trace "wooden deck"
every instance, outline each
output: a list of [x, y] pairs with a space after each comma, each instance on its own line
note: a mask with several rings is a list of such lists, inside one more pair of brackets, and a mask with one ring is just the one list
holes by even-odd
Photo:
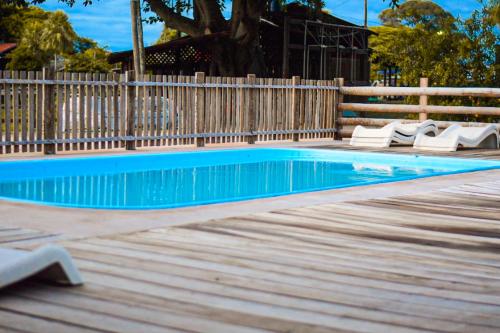
[[[267, 331], [290, 332], [414, 332], [423, 331], [446, 332], [500, 332], [500, 180], [451, 187], [425, 194], [321, 205], [254, 214], [187, 225], [156, 229], [135, 233], [68, 241], [62, 243], [72, 254], [85, 279], [83, 287], [61, 287], [30, 280], [3, 290], [0, 296], [0, 332], [165, 332], [176, 331], [199, 332], [250, 332]], [[9, 239], [6, 229], [0, 229], [0, 241]]]
[[355, 147], [350, 146], [347, 141], [339, 142], [341, 141], [336, 141], [331, 144], [323, 144], [316, 146], [313, 143], [307, 147], [312, 148], [336, 150], [340, 149], [354, 151], [373, 152], [397, 154], [414, 154], [431, 156], [454, 157], [483, 159], [500, 160], [500, 149], [480, 149], [476, 148], [464, 149], [460, 149], [454, 152], [428, 151], [418, 150], [410, 146], [392, 146], [388, 148], [377, 148]]

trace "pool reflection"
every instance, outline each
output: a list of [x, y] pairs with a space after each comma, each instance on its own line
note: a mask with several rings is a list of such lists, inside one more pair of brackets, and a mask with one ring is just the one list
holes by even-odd
[[80, 207], [136, 209], [173, 207], [277, 195], [307, 191], [350, 186], [399, 177], [420, 176], [436, 172], [431, 169], [417, 169], [341, 163], [293, 160], [287, 161], [268, 161], [253, 163], [159, 170], [45, 178], [0, 183], [0, 196], [59, 205]]

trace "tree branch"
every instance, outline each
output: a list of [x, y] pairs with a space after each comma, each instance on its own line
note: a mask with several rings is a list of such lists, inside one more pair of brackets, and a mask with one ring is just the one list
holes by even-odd
[[173, 9], [169, 7], [165, 4], [163, 0], [145, 0], [150, 4], [151, 10], [159, 16], [165, 23], [169, 27], [174, 29], [185, 33], [191, 36], [198, 36], [203, 35], [203, 29], [201, 29], [196, 25], [195, 21], [173, 11]]
[[243, 39], [248, 40], [254, 37], [258, 33], [260, 17], [261, 17], [267, 2], [266, 0], [232, 0], [232, 15], [230, 25], [230, 31], [231, 37], [241, 40]]
[[194, 4], [195, 8], [199, 11], [200, 17], [203, 21], [201, 23], [204, 29], [208, 28], [212, 32], [220, 31], [225, 30], [226, 26], [226, 22], [222, 14], [221, 10], [220, 5], [217, 0], [194, 0]]

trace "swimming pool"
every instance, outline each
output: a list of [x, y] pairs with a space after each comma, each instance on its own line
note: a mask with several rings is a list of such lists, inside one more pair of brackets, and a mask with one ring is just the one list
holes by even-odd
[[453, 158], [425, 157], [416, 155], [400, 155], [312, 149], [290, 149], [255, 148], [248, 149], [125, 155], [73, 158], [59, 158], [24, 161], [12, 161], [0, 162], [0, 199], [68, 207], [107, 209], [159, 209], [243, 200], [305, 192], [397, 181], [462, 172], [500, 168], [500, 161], [472, 160]]

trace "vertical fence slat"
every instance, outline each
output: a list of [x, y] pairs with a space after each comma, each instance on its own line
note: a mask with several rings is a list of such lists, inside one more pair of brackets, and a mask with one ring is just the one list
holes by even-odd
[[[83, 84], [78, 84], [77, 88], [78, 98], [78, 121], [79, 119], [78, 125], [79, 129], [78, 133], [80, 138], [85, 138], [86, 134], [85, 117], [85, 99], [86, 101], [85, 92], [85, 88]], [[79, 72], [78, 77], [79, 82], [84, 81], [85, 77], [85, 74]], [[85, 150], [85, 143], [79, 143], [79, 150]]]
[[[135, 132], [138, 138], [139, 137], [143, 136], [143, 109], [145, 102], [145, 87], [137, 87], [136, 100], [137, 98], [137, 109], [135, 113], [136, 121], [135, 119], [136, 125], [136, 127]], [[136, 81], [140, 82], [144, 81], [144, 75], [138, 74], [137, 73], [136, 80]], [[137, 148], [142, 146], [142, 141], [137, 139], [136, 144]]]
[[[127, 118], [127, 126], [126, 133], [128, 137], [133, 137], [135, 133], [134, 127], [135, 129], [135, 101], [136, 87], [125, 86], [124, 90], [127, 91], [127, 110], [126, 114]], [[125, 83], [134, 81], [134, 72], [127, 72], [125, 75]], [[135, 150], [136, 144], [135, 146], [135, 141], [127, 140], [126, 143], [126, 150]]]
[[[106, 117], [107, 113], [106, 106], [106, 86], [102, 85], [99, 85], [99, 106], [100, 120], [100, 124], [99, 129], [100, 127], [99, 136], [101, 138], [105, 138], [106, 136]], [[99, 81], [102, 81], [101, 82], [106, 80], [106, 74], [100, 74], [99, 77]], [[106, 142], [105, 141], [101, 141], [100, 148], [105, 150], [106, 146]]]
[[[21, 141], [28, 141], [28, 128], [27, 124], [28, 120], [27, 117], [28, 107], [27, 88], [27, 84], [19, 84], [20, 92], [20, 97], [21, 119]], [[20, 79], [24, 80], [27, 78], [27, 74], [25, 71], [21, 71], [19, 77]], [[22, 152], [27, 152], [28, 148], [24, 143], [21, 147]]]
[[[119, 121], [120, 125], [119, 134], [121, 136], [126, 136], [127, 134], [126, 130], [127, 122], [127, 91], [126, 80], [128, 77], [124, 74], [120, 74], [120, 79], [119, 77], [120, 82], [119, 89], [120, 100], [119, 109], [119, 117], [120, 117]], [[125, 147], [126, 142], [122, 140], [118, 147]]]
[[[161, 113], [162, 117], [161, 122], [160, 135], [164, 136], [168, 134], [167, 129], [168, 131], [169, 112], [169, 108], [168, 89], [164, 84], [161, 90], [161, 99], [162, 103], [161, 108], [162, 106]], [[164, 83], [168, 82], [168, 79], [166, 75], [161, 75], [161, 82]], [[163, 145], [164, 146], [168, 144], [166, 139], [163, 139], [159, 145]]]
[[[424, 106], [426, 106], [428, 103], [428, 96], [426, 95], [421, 95], [419, 99], [419, 105]], [[428, 78], [420, 78], [420, 87], [423, 88], [427, 88], [428, 86]], [[419, 113], [419, 121], [422, 122], [428, 119], [428, 117], [427, 113]]]
[[[19, 94], [18, 96], [19, 91], [19, 89], [18, 91], [19, 85], [17, 84], [12, 84], [12, 89], [13, 103], [12, 101], [13, 109], [13, 140], [15, 141], [19, 141]], [[13, 71], [13, 79], [17, 79], [19, 78], [19, 74], [17, 71]], [[19, 147], [16, 143], [13, 147], [14, 149], [12, 150], [16, 153], [19, 152]]]
[[[156, 75], [156, 82], [160, 83], [156, 86], [156, 94], [155, 92], [156, 98], [155, 109], [156, 115], [154, 132], [156, 136], [160, 136], [162, 133], [162, 125], [164, 116], [163, 111], [164, 107], [163, 106], [162, 92], [163, 90], [160, 84], [162, 81], [162, 76], [160, 75]], [[162, 140], [159, 139], [155, 140], [155, 146], [159, 146], [161, 145], [161, 141]]]
[[[150, 106], [151, 106], [150, 99], [150, 92], [151, 88], [146, 86], [144, 86], [143, 91], [143, 96], [142, 123], [142, 135], [146, 137], [149, 133], [149, 126]], [[146, 74], [144, 75], [143, 76], [143, 81], [146, 82], [150, 82], [151, 78], [150, 79], [150, 75]], [[143, 146], [149, 146], [149, 141], [147, 140], [143, 140], [141, 141]]]
[[[71, 83], [70, 87], [71, 95], [70, 94], [71, 102], [71, 109], [70, 107], [71, 115], [71, 137], [74, 139], [78, 138], [78, 92], [78, 88], [75, 83], [78, 79], [78, 73], [71, 73]], [[78, 149], [78, 144], [73, 142], [72, 147], [73, 151]]]
[[[92, 138], [99, 138], [99, 133], [100, 123], [99, 116], [100, 102], [99, 98], [100, 92], [99, 94], [100, 89], [98, 85], [94, 85], [92, 89], [92, 115], [93, 113], [92, 120]], [[92, 76], [93, 81], [95, 82], [99, 81], [99, 74], [95, 73]], [[99, 149], [99, 142], [95, 141], [94, 144], [94, 149]]]
[[[108, 139], [112, 137], [113, 135], [113, 122], [114, 114], [113, 91], [113, 86], [109, 85], [106, 85], [106, 101], [107, 106], [106, 119], [107, 120], [106, 127], [106, 135]], [[108, 72], [106, 79], [107, 82], [112, 82], [112, 74]], [[113, 142], [108, 140], [107, 144], [107, 148], [109, 149], [113, 147]]]
[[335, 129], [336, 129], [334, 138], [337, 140], [342, 140], [341, 130], [341, 126], [337, 120], [343, 116], [342, 111], [339, 110], [339, 104], [343, 103], [343, 94], [340, 93], [340, 89], [343, 87], [344, 83], [344, 79], [342, 78], [337, 78], [336, 81], [336, 86], [338, 89], [335, 94], [335, 100], [336, 98], [334, 112], [335, 110], [335, 118], [334, 116], [335, 122]]
[[[155, 125], [156, 115], [158, 110], [156, 108], [156, 87], [152, 85], [149, 89], [149, 100], [148, 115], [149, 119], [147, 118], [149, 125], [148, 124], [149, 127], [147, 135], [152, 136], [156, 135], [155, 134]], [[151, 75], [148, 81], [154, 83], [156, 82], [156, 77], [155, 75]], [[155, 145], [155, 141], [153, 140], [149, 140], [149, 146], [153, 146]]]
[[112, 80], [115, 84], [112, 89], [113, 101], [113, 136], [115, 139], [113, 143], [113, 148], [118, 148], [120, 143], [117, 138], [120, 136], [120, 116], [119, 118], [120, 110], [120, 105], [119, 86], [117, 85], [119, 81], [119, 74], [113, 72], [112, 76]]
[[[93, 138], [92, 117], [92, 89], [93, 91], [92, 85], [86, 85], [85, 90], [85, 122], [84, 120], [85, 128], [85, 138], [91, 139]], [[89, 73], [85, 73], [85, 81], [92, 82], [92, 75]], [[92, 149], [92, 142], [88, 141], [86, 145], [88, 151]]]
[[[56, 113], [54, 99], [54, 85], [50, 84], [46, 84], [44, 87], [44, 99], [43, 108], [44, 106], [43, 136], [45, 140], [51, 140], [55, 139], [55, 115]], [[45, 143], [44, 146], [44, 154], [49, 155], [56, 153], [56, 145], [53, 143]], [[50, 69], [44, 69], [43, 76], [44, 80], [54, 80], [54, 72]]]
[[[248, 126], [247, 130], [250, 132], [254, 132], [256, 129], [256, 89], [250, 88], [248, 94], [249, 99], [248, 100]], [[247, 83], [251, 85], [256, 85], [256, 78], [255, 74], [249, 74], [247, 77]], [[255, 144], [256, 140], [256, 135], [249, 135], [246, 141], [250, 144]]]
[[[64, 112], [63, 108], [64, 100], [64, 92], [63, 87], [61, 84], [57, 84], [55, 88], [56, 89], [57, 101], [56, 99], [57, 107], [57, 116], [56, 123], [57, 131], [56, 138], [59, 139], [63, 139], [63, 121], [64, 117], [63, 112]], [[63, 77], [64, 73], [56, 73], [56, 78], [57, 80], [61, 80], [65, 77]], [[57, 147], [57, 151], [62, 151], [63, 149], [63, 144], [58, 144]]]
[[[211, 133], [213, 132], [212, 128], [213, 122], [212, 122], [213, 100], [213, 88], [207, 87], [205, 90], [205, 94], [204, 125], [203, 125], [206, 133]], [[213, 138], [209, 137], [205, 139], [205, 144], [209, 144], [212, 143], [211, 139]], [[212, 78], [208, 76], [205, 80], [206, 83], [212, 83]]]
[[[64, 101], [65, 99], [64, 106], [64, 138], [66, 139], [70, 139], [71, 137], [71, 101], [72, 103], [71, 94], [71, 88], [69, 84], [65, 84], [64, 87]], [[64, 77], [65, 81], [67, 81], [71, 80], [71, 74], [69, 73], [64, 73]], [[71, 149], [71, 145], [68, 143], [66, 143], [64, 148], [67, 151]]]
[[[198, 86], [195, 90], [195, 104], [194, 108], [196, 117], [195, 116], [196, 122], [196, 127], [197, 125], [196, 133], [200, 134], [204, 132], [205, 130], [204, 126], [205, 122], [205, 89]], [[202, 84], [205, 82], [205, 74], [202, 72], [197, 72], [195, 75], [195, 83]], [[203, 147], [205, 142], [204, 138], [197, 138], [196, 143], [197, 147]]]
[[[168, 111], [167, 109], [168, 115], [168, 135], [172, 135], [176, 133], [176, 127], [177, 119], [174, 100], [174, 87], [167, 87], [168, 101], [167, 105], [168, 107]], [[167, 142], [168, 145], [175, 144], [176, 140], [169, 139]], [[175, 82], [173, 76], [169, 76], [168, 75], [167, 80], [171, 82]]]

